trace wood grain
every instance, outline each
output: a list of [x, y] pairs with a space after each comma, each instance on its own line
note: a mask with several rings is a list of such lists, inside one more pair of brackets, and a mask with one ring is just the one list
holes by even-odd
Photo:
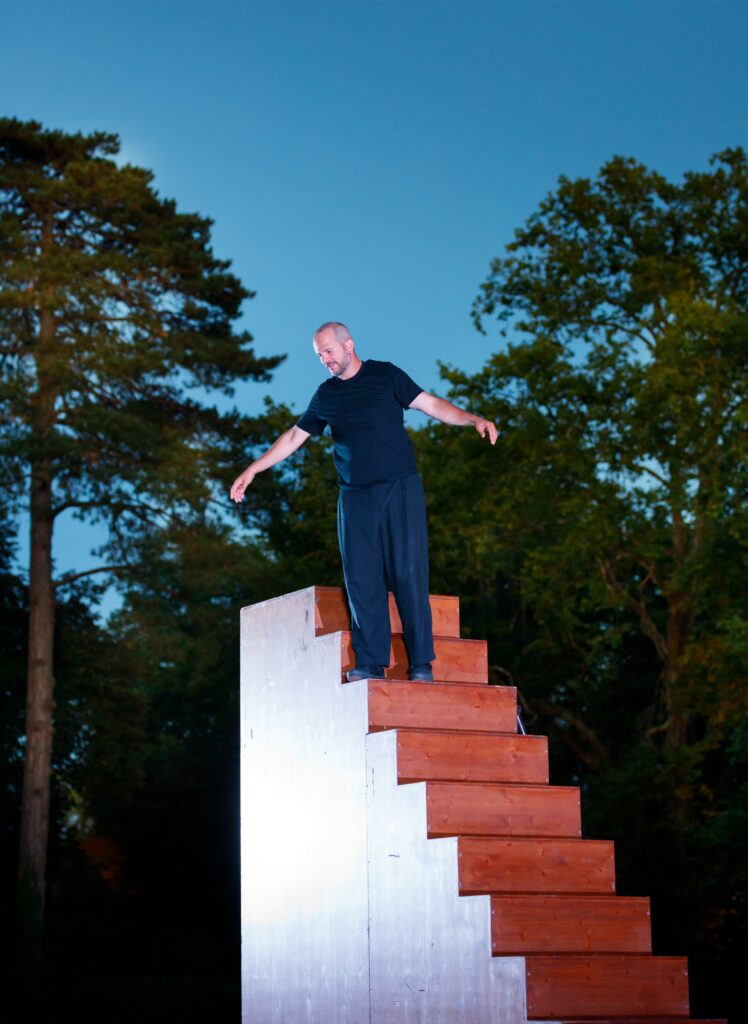
[[496, 955], [522, 955], [533, 953], [651, 953], [651, 937], [649, 900], [645, 898], [606, 896], [549, 896], [503, 895], [491, 897], [492, 952]]
[[579, 793], [577, 787], [562, 787], [511, 785], [492, 783], [472, 783], [428, 782], [427, 786], [427, 813], [428, 833], [430, 837], [450, 835], [551, 836], [579, 836], [581, 831]]
[[425, 729], [478, 730], [505, 732], [517, 732], [516, 688], [481, 685], [429, 684], [392, 680], [382, 681], [370, 680], [368, 687], [369, 731], [404, 727]]
[[491, 781], [544, 784], [548, 782], [548, 761], [547, 738], [515, 735], [488, 735], [477, 733], [398, 730], [397, 739], [397, 759], [398, 781], [405, 782], [426, 780]]
[[[350, 615], [344, 592], [341, 588], [327, 587], [315, 587], [315, 628], [318, 636], [351, 628]], [[459, 597], [431, 594], [429, 598], [431, 608], [433, 633], [440, 636], [460, 637], [460, 625]], [[390, 624], [392, 632], [402, 634], [402, 626], [393, 595], [389, 593]]]
[[[432, 664], [435, 681], [488, 684], [487, 645], [485, 641], [434, 636], [436, 659]], [[393, 635], [392, 640], [389, 665], [385, 672], [386, 678], [407, 679], [409, 661], [405, 645], [401, 636]], [[343, 675], [356, 665], [350, 630], [340, 632]]]
[[615, 890], [614, 846], [611, 841], [581, 839], [462, 837], [458, 841], [459, 888], [462, 895], [478, 893], [578, 894], [614, 894]]
[[568, 1016], [645, 1016], [664, 1015], [687, 1016], [689, 1011], [688, 994], [687, 960], [679, 957], [615, 956], [604, 955], [589, 957], [571, 955], [554, 957], [528, 957], [526, 963], [528, 1019], [544, 1019]]

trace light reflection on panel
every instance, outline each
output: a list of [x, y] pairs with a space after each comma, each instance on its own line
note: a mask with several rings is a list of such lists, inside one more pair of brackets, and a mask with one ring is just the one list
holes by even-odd
[[242, 610], [242, 936], [243, 1024], [303, 1021], [312, 1024], [361, 1024], [368, 1021], [368, 959], [365, 824], [365, 765], [366, 701], [364, 684], [340, 685], [340, 635], [314, 639], [314, 591], [310, 589]]
[[242, 964], [242, 1024], [526, 1024], [523, 959], [491, 957], [489, 897], [458, 897], [456, 839], [426, 839], [425, 783], [397, 786], [394, 732], [368, 735], [367, 683], [341, 684], [340, 633], [314, 639], [314, 592], [312, 588], [243, 610], [241, 698]]

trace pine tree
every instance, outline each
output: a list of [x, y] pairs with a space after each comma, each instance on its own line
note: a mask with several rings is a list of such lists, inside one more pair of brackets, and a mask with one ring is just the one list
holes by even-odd
[[[223, 414], [196, 398], [193, 388], [214, 389], [230, 395], [233, 381], [266, 380], [281, 358], [256, 358], [250, 335], [234, 329], [243, 301], [252, 296], [211, 249], [209, 219], [177, 211], [175, 202], [158, 196], [149, 170], [115, 163], [120, 141], [114, 134], [84, 135], [45, 130], [39, 123], [0, 118], [0, 470], [5, 491], [30, 511], [28, 682], [19, 872], [22, 917], [33, 949], [39, 954], [44, 907], [54, 700], [53, 648], [57, 588], [87, 573], [126, 571], [129, 546], [158, 525], [184, 517], [207, 516], [213, 486], [237, 453], [228, 451], [246, 431], [246, 423], [237, 413]], [[54, 579], [53, 534], [56, 518], [65, 512], [108, 525], [107, 566]]]

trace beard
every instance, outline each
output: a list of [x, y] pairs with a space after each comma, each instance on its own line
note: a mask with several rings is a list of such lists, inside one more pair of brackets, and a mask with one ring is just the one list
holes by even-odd
[[340, 360], [336, 360], [332, 366], [328, 367], [330, 373], [338, 378], [349, 367], [352, 360], [352, 354], [348, 354]]

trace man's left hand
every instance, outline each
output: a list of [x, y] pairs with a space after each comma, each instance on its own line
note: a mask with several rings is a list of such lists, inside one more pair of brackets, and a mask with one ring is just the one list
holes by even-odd
[[491, 445], [495, 445], [498, 437], [498, 432], [497, 428], [493, 422], [485, 419], [477, 419], [473, 424], [476, 430], [482, 438], [488, 435]]

